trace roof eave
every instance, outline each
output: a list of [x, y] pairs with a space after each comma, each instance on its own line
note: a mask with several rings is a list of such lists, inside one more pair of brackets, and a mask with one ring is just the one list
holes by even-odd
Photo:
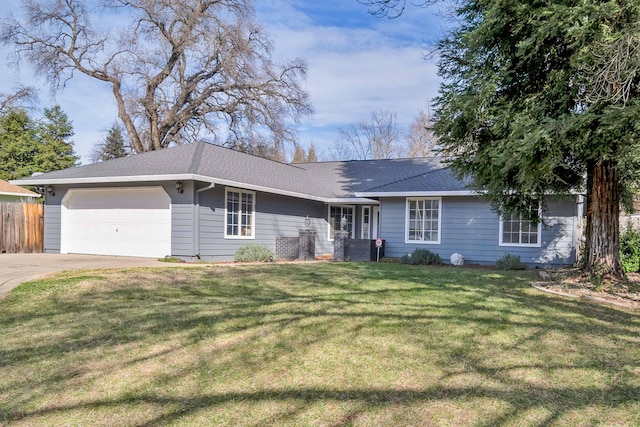
[[373, 199], [369, 198], [357, 197], [343, 197], [341, 198], [331, 198], [327, 199], [327, 203], [332, 204], [369, 204], [378, 205], [380, 201]]
[[37, 198], [41, 197], [41, 195], [37, 193], [22, 193], [10, 192], [6, 192], [0, 191], [0, 195], [5, 196], [9, 196], [28, 197]]
[[[73, 178], [46, 178], [38, 177], [30, 179], [13, 180], [8, 182], [14, 185], [29, 186], [48, 185], [85, 184], [110, 183], [145, 182], [179, 180], [189, 180], [194, 179], [195, 174], [162, 174], [160, 175], [146, 175], [124, 176], [112, 176]], [[211, 179], [206, 179], [207, 182]]]
[[453, 191], [404, 191], [386, 192], [382, 191], [376, 192], [356, 192], [355, 197], [447, 197], [454, 196], [452, 197], [476, 196], [481, 194], [475, 191], [465, 190], [455, 190]]
[[30, 179], [14, 180], [9, 183], [16, 185], [38, 186], [39, 185], [59, 185], [115, 183], [148, 182], [190, 180], [210, 183], [275, 194], [327, 203], [367, 203], [378, 203], [374, 200], [354, 198], [333, 198], [297, 192], [242, 182], [220, 179], [198, 174], [164, 174], [160, 175], [111, 176], [107, 177], [63, 178], [44, 178], [38, 177]]

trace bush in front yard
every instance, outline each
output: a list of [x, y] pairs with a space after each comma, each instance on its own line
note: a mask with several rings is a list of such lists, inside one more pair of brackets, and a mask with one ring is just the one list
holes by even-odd
[[636, 272], [640, 270], [640, 232], [634, 228], [629, 220], [624, 231], [620, 235], [620, 254], [621, 262], [626, 273], [632, 272]]
[[268, 262], [273, 261], [275, 257], [269, 248], [265, 246], [261, 245], [245, 245], [240, 247], [237, 251], [234, 256], [234, 262]]
[[500, 270], [527, 270], [527, 265], [521, 262], [521, 258], [522, 257], [510, 254], [506, 254], [506, 255], [496, 261], [496, 268]]
[[420, 265], [442, 265], [442, 261], [441, 257], [437, 254], [425, 249], [415, 249], [411, 255], [407, 254], [403, 255], [400, 259], [401, 264]]

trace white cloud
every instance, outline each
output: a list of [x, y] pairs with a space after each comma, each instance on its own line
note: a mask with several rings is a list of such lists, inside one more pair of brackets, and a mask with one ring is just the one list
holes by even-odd
[[337, 125], [354, 123], [368, 117], [370, 112], [376, 110], [389, 110], [398, 114], [401, 121], [407, 116], [413, 117], [419, 109], [424, 108], [437, 91], [437, 79], [433, 78], [435, 68], [420, 58], [420, 49], [412, 48], [389, 48], [355, 53], [334, 54], [328, 53], [311, 61], [311, 73], [308, 84], [317, 113], [315, 119], [318, 125]]
[[[282, 19], [270, 23], [269, 32], [275, 43], [277, 57], [283, 59], [295, 57], [305, 58], [309, 65], [309, 75], [305, 84], [316, 112], [314, 116], [302, 123], [300, 137], [302, 142], [312, 141], [319, 147], [328, 148], [337, 137], [339, 128], [367, 120], [373, 111], [386, 110], [397, 113], [399, 125], [406, 126], [420, 109], [426, 108], [437, 94], [440, 81], [435, 64], [424, 60], [424, 35], [417, 30], [418, 19], [411, 22], [369, 17], [369, 26], [350, 27], [320, 25], [298, 10], [282, 6], [283, 2], [272, 2], [271, 6], [283, 11]], [[359, 12], [366, 15], [363, 7]]]

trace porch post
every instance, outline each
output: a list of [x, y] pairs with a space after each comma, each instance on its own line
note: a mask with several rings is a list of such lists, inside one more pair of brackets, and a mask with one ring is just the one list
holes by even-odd
[[343, 230], [336, 230], [334, 233], [334, 261], [345, 261], [346, 241], [349, 235], [349, 231]]
[[307, 229], [300, 229], [299, 234], [298, 259], [302, 261], [313, 260], [315, 259], [315, 243], [316, 231]]

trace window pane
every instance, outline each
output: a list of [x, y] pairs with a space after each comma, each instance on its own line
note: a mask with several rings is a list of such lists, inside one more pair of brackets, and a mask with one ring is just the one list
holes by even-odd
[[239, 193], [235, 192], [227, 192], [227, 229], [226, 231], [227, 235], [234, 236], [238, 235], [239, 211]]
[[250, 193], [227, 191], [227, 219], [226, 236], [252, 236], [253, 210], [254, 195]]
[[330, 212], [329, 225], [330, 223], [329, 238], [334, 240], [335, 234], [334, 235], [335, 230], [341, 230], [342, 219], [345, 218], [346, 222], [345, 230], [352, 234], [353, 228], [353, 207], [330, 206]]
[[533, 224], [531, 221], [523, 220], [520, 215], [510, 214], [509, 216], [505, 215], [502, 224], [503, 228], [502, 239], [502, 243], [511, 244], [522, 244], [524, 245], [537, 244], [539, 239], [538, 232], [538, 226]]
[[513, 224], [512, 221], [508, 220], [505, 220], [503, 223], [503, 230], [505, 234], [508, 234], [512, 232], [512, 228]]
[[362, 238], [365, 239], [369, 239], [370, 237], [370, 208], [368, 207], [363, 207], [362, 213], [363, 211], [362, 232]]
[[439, 226], [439, 200], [424, 199], [418, 200], [409, 200], [408, 205], [409, 209], [408, 228], [408, 240], [433, 241], [437, 241], [439, 238], [438, 230]]

